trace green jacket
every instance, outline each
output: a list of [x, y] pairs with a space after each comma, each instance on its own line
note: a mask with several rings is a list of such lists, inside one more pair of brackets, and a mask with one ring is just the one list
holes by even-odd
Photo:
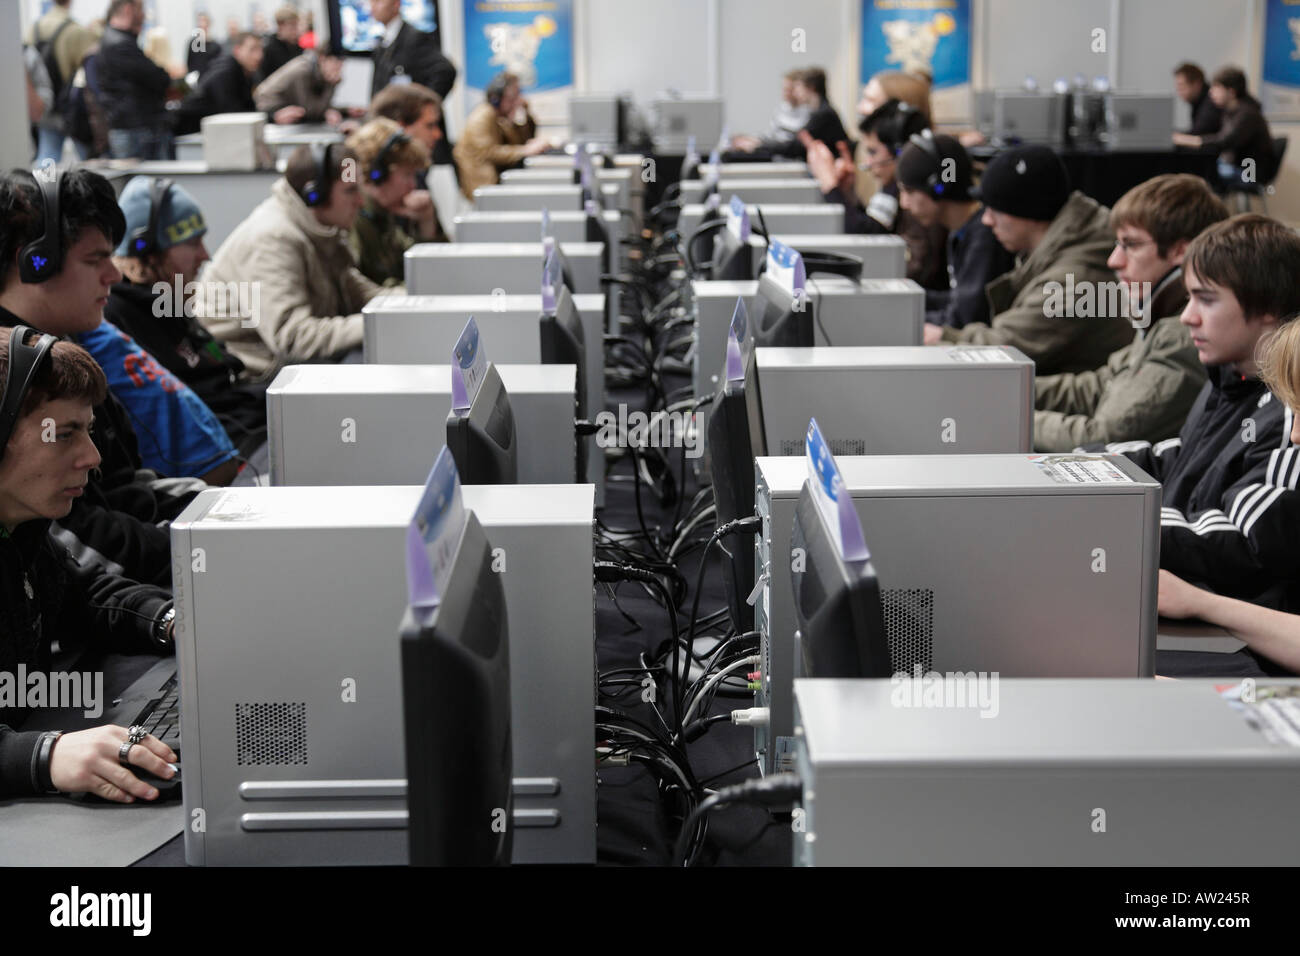
[[1151, 314], [1164, 315], [1131, 344], [1114, 352], [1103, 366], [1086, 372], [1037, 377], [1036, 382], [1036, 409], [1034, 420], [1034, 447], [1041, 452], [1065, 452], [1085, 444], [1139, 441], [1157, 442], [1178, 435], [1207, 377], [1187, 330], [1177, 317], [1188, 300], [1179, 268], [1165, 280], [1152, 296]]
[[360, 272], [372, 281], [386, 287], [404, 284], [404, 252], [419, 241], [406, 231], [404, 222], [369, 198], [350, 230], [348, 242]]
[[1130, 320], [1120, 317], [1065, 317], [1051, 314], [1049, 298], [1061, 299], [1061, 288], [1083, 289], [1087, 283], [1115, 283], [1117, 279], [1106, 263], [1115, 241], [1109, 225], [1109, 210], [1076, 190], [1052, 222], [1041, 242], [1016, 268], [986, 285], [992, 324], [972, 323], [961, 329], [943, 328], [943, 341], [969, 344], [1014, 346], [1035, 361], [1037, 375], [1091, 370], [1103, 364], [1111, 353], [1132, 341], [1134, 330]]

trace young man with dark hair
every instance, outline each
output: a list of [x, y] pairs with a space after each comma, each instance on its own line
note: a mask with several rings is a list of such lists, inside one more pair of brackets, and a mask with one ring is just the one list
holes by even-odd
[[[126, 234], [115, 250], [114, 262], [124, 277], [114, 285], [104, 312], [105, 321], [130, 336], [171, 374], [185, 384], [219, 420], [221, 426], [246, 458], [266, 443], [265, 385], [250, 381], [242, 362], [226, 350], [193, 316], [192, 292], [206, 288], [197, 282], [200, 267], [209, 259], [204, 240], [208, 228], [202, 211], [180, 183], [172, 183], [162, 192], [160, 208], [155, 215], [152, 208], [156, 188], [153, 177], [137, 176], [127, 184], [118, 200], [126, 221]], [[141, 234], [151, 241], [142, 250], [132, 238]], [[148, 237], [149, 223], [155, 222], [155, 235]]]
[[262, 380], [271, 379], [282, 365], [300, 362], [340, 360], [361, 346], [363, 335], [361, 306], [383, 290], [357, 269], [346, 239], [364, 202], [356, 154], [343, 145], [326, 148], [299, 147], [289, 157], [284, 176], [272, 184], [271, 194], [225, 239], [202, 276], [204, 285], [223, 284], [229, 289], [240, 289], [238, 308], [230, 308], [230, 295], [222, 298], [226, 307], [218, 307], [215, 296], [201, 295], [196, 313], [208, 330]]
[[925, 320], [935, 325], [961, 328], [973, 322], [987, 322], [989, 317], [985, 285], [1015, 267], [1014, 257], [1002, 246], [982, 219], [983, 207], [972, 195], [972, 163], [965, 149], [955, 137], [925, 131], [912, 135], [896, 162], [896, 177], [901, 207], [923, 227], [940, 227], [947, 232], [946, 253], [949, 288], [926, 290]]
[[1186, 133], [1197, 136], [1209, 136], [1218, 133], [1222, 124], [1222, 112], [1210, 96], [1204, 73], [1198, 65], [1185, 61], [1174, 69], [1175, 92], [1180, 99], [1189, 104], [1191, 111], [1191, 124]]
[[1189, 244], [1182, 264], [1189, 301], [1181, 316], [1208, 377], [1179, 436], [1159, 443], [1135, 442], [1109, 445], [1106, 450], [1124, 453], [1163, 484], [1160, 566], [1180, 577], [1224, 595], [1291, 612], [1300, 611], [1300, 570], [1295, 555], [1300, 536], [1300, 449], [1291, 443], [1294, 415], [1258, 378], [1257, 351], [1264, 339], [1300, 312], [1300, 236], [1269, 217], [1246, 213], [1211, 226]]
[[331, 106], [332, 97], [342, 77], [343, 63], [342, 54], [332, 45], [321, 50], [305, 52], [269, 75], [256, 89], [255, 104], [258, 111], [267, 113], [270, 121], [279, 124], [301, 123], [338, 125], [343, 119], [343, 113]]
[[[960, 329], [926, 325], [925, 343], [953, 342], [970, 345], [1013, 345], [1035, 361], [1037, 374], [1084, 371], [1101, 366], [1111, 353], [1132, 341], [1134, 329], [1126, 316], [1103, 314], [1109, 307], [1100, 291], [1114, 281], [1106, 263], [1114, 243], [1107, 209], [1082, 193], [1072, 192], [1067, 171], [1057, 154], [1046, 146], [1023, 146], [1001, 151], [989, 162], [977, 192], [985, 207], [982, 219], [1006, 250], [1020, 257], [1014, 270], [990, 282], [986, 289], [992, 318], [989, 324], [977, 322]], [[1072, 294], [1088, 314], [1077, 314]]]
[[1188, 133], [1173, 133], [1173, 141], [1176, 145], [1215, 150], [1220, 154], [1219, 178], [1229, 187], [1245, 182], [1268, 183], [1277, 173], [1277, 159], [1274, 155], [1271, 133], [1260, 104], [1248, 91], [1244, 72], [1234, 67], [1223, 67], [1211, 79], [1209, 96], [1222, 111], [1222, 127], [1214, 134], [1196, 135]]
[[370, 118], [386, 118], [397, 122], [409, 137], [424, 144], [431, 152], [442, 139], [443, 135], [440, 123], [442, 118], [442, 98], [434, 91], [417, 83], [390, 85], [375, 96], [370, 105]]
[[1067, 451], [1086, 444], [1138, 440], [1159, 441], [1179, 433], [1207, 377], [1186, 328], [1178, 318], [1188, 302], [1181, 269], [1188, 246], [1203, 230], [1229, 217], [1228, 210], [1199, 176], [1170, 174], [1150, 179], [1127, 192], [1112, 210], [1110, 220], [1118, 238], [1108, 263], [1121, 283], [1121, 291], [1139, 314], [1135, 341], [1112, 354], [1104, 366], [1084, 372], [1037, 376], [1034, 444], [1038, 451]]
[[847, 145], [849, 137], [837, 112], [827, 99], [826, 73], [819, 67], [810, 67], [799, 72], [793, 79], [792, 92], [795, 105], [808, 111], [809, 115], [805, 126], [797, 132], [793, 139], [773, 146], [772, 155], [796, 158], [805, 158], [813, 143], [820, 142], [830, 149], [838, 151], [842, 142]]
[[347, 145], [358, 157], [366, 202], [349, 234], [349, 243], [361, 272], [371, 280], [385, 286], [401, 285], [404, 280], [404, 253], [417, 242], [448, 241], [441, 233], [432, 199], [427, 190], [417, 188], [417, 177], [430, 166], [430, 154], [423, 144], [407, 136], [396, 122], [378, 117], [368, 122], [348, 138]]
[[[40, 188], [31, 173], [18, 169], [0, 179], [0, 325], [26, 325], [57, 336], [71, 337], [94, 331], [101, 323], [110, 288], [121, 277], [111, 259], [113, 248], [125, 235], [125, 221], [110, 183], [100, 175], [84, 170], [72, 170], [58, 177], [59, 222], [53, 230], [56, 240], [41, 256], [43, 269], [53, 269], [53, 275], [39, 282], [25, 281], [19, 262], [25, 247], [46, 232], [45, 203]], [[103, 461], [66, 519], [59, 520], [54, 532], [79, 560], [117, 569], [135, 580], [167, 584], [170, 580], [170, 536], [165, 524], [179, 513], [204, 483], [192, 480], [158, 480], [158, 475], [142, 469], [137, 437], [126, 410], [111, 394], [95, 407], [95, 441]]]
[[197, 88], [182, 102], [175, 119], [175, 132], [180, 135], [200, 132], [202, 119], [207, 116], [225, 113], [253, 112], [256, 108], [253, 97], [253, 79], [261, 65], [263, 57], [261, 42], [255, 34], [244, 32], [231, 39], [229, 52], [222, 55], [199, 80]]
[[[56, 642], [61, 655], [109, 650], [171, 653], [173, 606], [168, 592], [77, 561], [51, 536], [51, 522], [64, 519], [83, 492], [101, 456], [90, 436], [94, 406], [104, 401], [107, 388], [103, 373], [89, 355], [71, 343], [57, 341], [39, 361], [11, 432], [0, 436], [0, 588], [4, 613], [0, 615], [0, 671], [16, 681], [21, 668], [28, 674], [51, 672]], [[159, 792], [127, 769], [133, 765], [170, 780], [176, 754], [151, 735], [129, 746], [127, 729], [112, 724], [73, 733], [13, 730], [31, 713], [27, 708], [0, 706], [0, 797], [88, 791], [117, 802], [156, 798]], [[7, 398], [5, 388], [21, 388], [21, 380], [10, 375], [12, 329], [0, 326], [0, 399]], [[49, 343], [31, 331], [17, 333], [17, 347], [39, 350]]]

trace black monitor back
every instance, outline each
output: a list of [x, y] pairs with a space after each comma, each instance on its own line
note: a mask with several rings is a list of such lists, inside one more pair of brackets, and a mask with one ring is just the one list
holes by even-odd
[[495, 366], [489, 363], [482, 383], [467, 414], [459, 415], [453, 410], [446, 420], [446, 440], [463, 484], [517, 484], [517, 446], [515, 425], [508, 395]]
[[759, 308], [757, 316], [752, 322], [755, 347], [812, 347], [814, 343], [814, 304], [810, 296], [804, 294], [799, 302], [767, 274], [759, 278], [758, 295]]
[[713, 263], [711, 275], [712, 280], [731, 280], [742, 281], [754, 279], [753, 253], [748, 243], [740, 240], [728, 229], [724, 229], [714, 241]]
[[[541, 360], [543, 364], [571, 364], [576, 366], [576, 417], [583, 420], [587, 419], [586, 362], [585, 337], [579, 314], [567, 287], [561, 286], [556, 299], [556, 311], [554, 315], [543, 314], [539, 320]], [[579, 438], [577, 442], [576, 481], [586, 481], [586, 438]]]
[[614, 273], [614, 266], [613, 247], [608, 230], [599, 210], [595, 210], [594, 214], [589, 211], [586, 216], [584, 237], [587, 242], [603, 242], [602, 265], [602, 273]]
[[[754, 513], [755, 472], [746, 395], [746, 382], [724, 379], [710, 410], [708, 422], [708, 444], [717, 526]], [[753, 608], [746, 600], [753, 589], [755, 579], [754, 534], [743, 534], [719, 542], [724, 551], [723, 569], [731, 620], [738, 633], [746, 633], [754, 628]]]
[[879, 585], [871, 561], [845, 562], [809, 488], [805, 482], [798, 501], [791, 543], [792, 555], [802, 548], [803, 569], [792, 572], [795, 613], [801, 640], [803, 672], [806, 677], [829, 678], [884, 678], [892, 675], [889, 647], [884, 625]]
[[401, 631], [402, 697], [407, 774], [408, 838], [411, 866], [481, 866], [509, 864], [513, 843], [512, 750], [508, 623], [502, 577], [493, 571], [490, 545], [476, 517], [469, 511], [445, 595], [432, 613], [409, 608]]

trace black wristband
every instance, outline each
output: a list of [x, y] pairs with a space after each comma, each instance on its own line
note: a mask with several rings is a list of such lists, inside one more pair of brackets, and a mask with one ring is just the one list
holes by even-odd
[[46, 794], [53, 794], [59, 792], [52, 782], [50, 767], [53, 746], [63, 731], [51, 731], [43, 734], [40, 739], [33, 760], [33, 784], [37, 793]]

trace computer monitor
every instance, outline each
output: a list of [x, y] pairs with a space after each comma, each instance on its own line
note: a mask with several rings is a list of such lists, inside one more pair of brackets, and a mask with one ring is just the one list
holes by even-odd
[[810, 296], [802, 295], [797, 297], [783, 287], [771, 276], [765, 273], [758, 281], [758, 312], [752, 324], [755, 346], [760, 347], [812, 347], [814, 343], [815, 304]]
[[467, 512], [445, 592], [435, 609], [408, 608], [400, 633], [410, 864], [416, 866], [477, 866], [509, 864], [513, 846], [512, 744], [508, 622], [502, 578], [492, 567], [492, 549], [474, 513]]
[[845, 561], [809, 486], [806, 482], [797, 505], [790, 552], [804, 556], [802, 561], [792, 563], [794, 609], [798, 627], [803, 676], [817, 678], [878, 678], [891, 676], [891, 661], [884, 623], [879, 586], [871, 560]]
[[[586, 374], [586, 352], [584, 332], [579, 315], [568, 288], [561, 285], [555, 301], [555, 313], [544, 311], [539, 320], [541, 360], [543, 364], [564, 364], [576, 366], [575, 402], [577, 419], [587, 419]], [[580, 440], [576, 442], [577, 453], [576, 470], [577, 480], [582, 481], [586, 474], [586, 440]]]
[[753, 257], [747, 230], [743, 238], [739, 236], [731, 228], [724, 228], [714, 241], [711, 276], [712, 280], [748, 280], [754, 278]]
[[614, 273], [614, 247], [607, 227], [602, 217], [600, 207], [594, 203], [585, 203], [584, 208], [585, 214], [584, 241], [604, 243], [604, 253], [602, 261], [602, 269], [604, 273]]
[[[384, 34], [384, 26], [371, 16], [369, 0], [327, 0], [326, 11], [331, 36], [338, 37], [341, 45], [347, 53], [355, 55], [369, 55]], [[420, 32], [433, 35], [435, 45], [440, 45], [436, 0], [402, 0], [400, 11], [402, 18]]]
[[446, 423], [446, 442], [455, 460], [458, 473], [465, 484], [517, 484], [517, 448], [514, 419], [506, 390], [494, 365], [488, 363], [482, 383], [468, 410], [460, 413], [454, 409], [449, 413]]
[[573, 277], [570, 265], [564, 254], [560, 243], [549, 235], [543, 235], [543, 265], [552, 249], [559, 264], [560, 275], [563, 285], [569, 289], [571, 293], [576, 293], [577, 289]]

